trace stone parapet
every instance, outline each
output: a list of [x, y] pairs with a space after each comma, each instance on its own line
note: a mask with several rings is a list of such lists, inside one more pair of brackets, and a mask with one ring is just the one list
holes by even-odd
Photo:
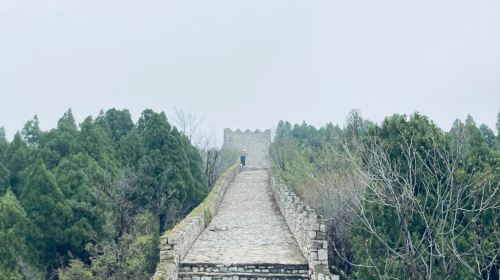
[[275, 199], [284, 218], [298, 244], [300, 249], [308, 262], [309, 268], [309, 277], [313, 280], [332, 280], [339, 279], [339, 276], [330, 274], [328, 267], [328, 244], [326, 238], [326, 224], [322, 221], [322, 217], [316, 214], [315, 210], [308, 206], [287, 186], [271, 172], [270, 183]]
[[199, 280], [203, 277], [214, 280], [221, 279], [237, 279], [241, 280], [260, 279], [309, 279], [308, 272], [308, 268], [307, 264], [300, 265], [296, 264], [214, 264], [210, 264], [203, 263], [199, 264], [181, 264], [179, 271], [179, 279], [184, 280]]
[[171, 230], [165, 232], [160, 239], [160, 260], [152, 280], [174, 280], [178, 278], [179, 264], [181, 259], [185, 256], [187, 252], [192, 246], [198, 237], [210, 222], [212, 218], [216, 213], [227, 188], [232, 182], [240, 169], [239, 165], [234, 165], [221, 175], [221, 176], [209, 194], [202, 203], [198, 206]]

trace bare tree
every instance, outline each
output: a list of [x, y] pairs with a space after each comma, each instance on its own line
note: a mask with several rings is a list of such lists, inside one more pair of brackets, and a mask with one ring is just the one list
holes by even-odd
[[213, 186], [216, 180], [219, 175], [219, 168], [220, 162], [221, 152], [217, 144], [217, 138], [215, 134], [214, 129], [209, 129], [207, 132], [200, 136], [197, 146], [201, 156], [204, 168], [204, 172], [207, 177], [209, 187]]
[[199, 118], [191, 112], [187, 112], [183, 110], [174, 108], [175, 114], [173, 120], [177, 128], [191, 141], [193, 141], [203, 120], [203, 119]]
[[221, 153], [217, 143], [217, 138], [213, 129], [209, 129], [201, 132], [199, 128], [202, 123], [203, 119], [198, 117], [194, 114], [183, 110], [175, 109], [174, 121], [179, 130], [191, 141], [193, 145], [197, 147], [200, 153], [203, 163], [204, 172], [207, 177], [207, 182], [209, 187], [212, 187], [216, 180], [219, 174], [219, 166]]
[[100, 190], [105, 194], [109, 201], [111, 201], [119, 215], [118, 219], [119, 227], [119, 236], [130, 232], [134, 215], [134, 208], [132, 198], [136, 191], [137, 183], [137, 174], [131, 170], [122, 170], [121, 176], [110, 184], [104, 184], [100, 186]]
[[[457, 179], [456, 174], [460, 165], [460, 158], [464, 148], [463, 137], [458, 137], [458, 141], [449, 148], [438, 148], [438, 144], [423, 150], [415, 145], [413, 137], [406, 138], [403, 134], [403, 161], [393, 160], [385, 149], [374, 140], [367, 145], [357, 145], [355, 149], [345, 146], [345, 152], [337, 155], [343, 157], [361, 185], [355, 188], [343, 188], [338, 194], [350, 214], [348, 219], [341, 216], [335, 218], [350, 228], [364, 233], [377, 243], [379, 250], [375, 253], [368, 240], [365, 245], [367, 263], [349, 263], [353, 266], [363, 266], [376, 272], [380, 279], [392, 279], [386, 272], [393, 259], [401, 263], [406, 279], [429, 279], [436, 278], [436, 271], [440, 271], [439, 279], [447, 279], [453, 276], [458, 266], [463, 266], [477, 278], [490, 279], [493, 270], [497, 268], [500, 251], [500, 230], [492, 229], [488, 240], [470, 240], [470, 234], [475, 232], [485, 214], [498, 221], [500, 206], [498, 196], [499, 183], [493, 179], [493, 172], [487, 171], [476, 174], [470, 174], [464, 180]], [[377, 214], [387, 209], [395, 218], [398, 235], [396, 243], [387, 236], [387, 228], [381, 228]], [[420, 230], [415, 231], [414, 223], [419, 223]], [[344, 257], [339, 252], [338, 257]]]

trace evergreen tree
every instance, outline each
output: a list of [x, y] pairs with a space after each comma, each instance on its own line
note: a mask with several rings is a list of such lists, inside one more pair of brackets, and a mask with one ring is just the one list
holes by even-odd
[[486, 144], [491, 148], [495, 147], [496, 139], [494, 132], [486, 125], [484, 124], [481, 124], [479, 128], [481, 134]]
[[144, 155], [144, 146], [140, 135], [138, 134], [137, 129], [133, 128], [135, 129], [130, 130], [127, 134], [120, 139], [119, 145], [119, 149], [117, 155], [119, 159], [122, 166], [131, 167], [137, 167], [140, 160]]
[[23, 172], [23, 184], [20, 199], [22, 205], [27, 213], [28, 217], [35, 227], [33, 240], [32, 241], [36, 250], [35, 254], [39, 256], [38, 261], [42, 264], [55, 268], [57, 264], [58, 258], [64, 256], [66, 253], [68, 238], [66, 230], [68, 227], [68, 222], [71, 218], [73, 214], [70, 207], [65, 202], [63, 193], [60, 190], [53, 175], [41, 160], [37, 160]]
[[2, 196], [0, 196], [0, 279], [21, 279], [18, 264], [19, 260], [31, 261], [28, 239], [31, 228], [31, 224], [27, 217], [27, 214], [17, 199], [14, 193], [8, 191]]
[[77, 153], [82, 149], [78, 146], [77, 137], [79, 133], [73, 116], [71, 110], [68, 110], [58, 122], [57, 128], [43, 134], [40, 155], [46, 165], [50, 169], [55, 168], [63, 158]]
[[69, 239], [68, 242], [69, 250], [73, 256], [86, 260], [89, 256], [85, 250], [86, 244], [90, 242], [104, 237], [110, 233], [105, 232], [106, 219], [105, 214], [108, 208], [108, 204], [98, 186], [106, 184], [106, 177], [105, 172], [90, 156], [80, 153], [72, 157], [63, 159], [59, 165], [54, 171], [56, 181], [73, 213], [66, 229], [66, 233]]
[[23, 141], [19, 133], [16, 133], [13, 140], [9, 145], [6, 155], [7, 161], [7, 166], [9, 170], [10, 176], [9, 180], [9, 184], [13, 192], [19, 197], [20, 192], [19, 188], [20, 180], [20, 174], [27, 166], [30, 160], [29, 157], [29, 151], [26, 145]]
[[39, 127], [39, 121], [37, 116], [35, 115], [33, 119], [27, 122], [21, 132], [21, 134], [25, 143], [30, 146], [35, 147], [39, 145], [42, 132]]
[[102, 125], [108, 133], [112, 141], [115, 145], [119, 144], [121, 138], [128, 134], [134, 127], [134, 123], [133, 122], [129, 111], [125, 109], [126, 110], [117, 110], [113, 108], [100, 115], [96, 120], [96, 122]]
[[[91, 117], [86, 118], [78, 129], [71, 110], [67, 111], [58, 122], [56, 128], [46, 132], [40, 131], [38, 117], [27, 122], [21, 133], [17, 133], [11, 143], [6, 140], [4, 130], [0, 128], [0, 205], [8, 205], [0, 209], [0, 255], [0, 278], [15, 279], [22, 276], [27, 279], [51, 278], [56, 271], [60, 279], [149, 279], [158, 261], [159, 234], [177, 221], [199, 203], [208, 192], [207, 182], [204, 176], [200, 154], [187, 138], [170, 125], [164, 113], [145, 110], [137, 124], [132, 123], [129, 111], [112, 109], [100, 114], [94, 121]], [[18, 252], [19, 259], [15, 260], [14, 251]], [[23, 227], [27, 222], [29, 229]], [[18, 225], [12, 220], [19, 220]], [[25, 258], [26, 250], [29, 256]]]
[[497, 145], [497, 149], [500, 149], [500, 111], [497, 115], [496, 129], [497, 135], [496, 139], [497, 139], [496, 143]]
[[5, 131], [3, 127], [0, 127], [0, 195], [3, 195], [7, 189], [10, 185], [10, 172], [7, 165], [7, 152], [9, 144], [8, 143], [5, 135]]
[[110, 172], [112, 174], [116, 173], [118, 167], [116, 163], [115, 151], [111, 140], [106, 133], [102, 126], [98, 125], [94, 123], [91, 117], [87, 117], [81, 125], [81, 129], [78, 140], [79, 146], [103, 168]]

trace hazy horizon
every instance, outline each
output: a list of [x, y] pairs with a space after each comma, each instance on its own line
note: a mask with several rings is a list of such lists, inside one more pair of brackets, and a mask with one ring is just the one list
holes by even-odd
[[416, 111], [428, 116], [443, 129], [448, 130], [455, 119], [472, 115], [478, 124], [484, 123], [494, 130], [500, 108], [500, 2], [492, 0], [470, 1], [352, 1], [344, 2], [260, 1], [244, 2], [222, 1], [160, 1], [134, 2], [5, 0], [0, 4], [0, 127], [4, 127], [9, 138], [36, 114], [44, 131], [56, 126], [58, 120], [67, 109], [71, 108], [79, 124], [88, 115], [96, 116], [102, 108], [129, 109], [135, 121], [145, 107], [164, 112], [171, 118], [175, 107], [204, 119], [203, 125], [222, 133], [223, 128], [256, 129], [272, 128], [280, 119], [295, 123], [304, 121], [317, 126], [330, 122], [342, 125], [348, 112], [354, 108], [360, 109], [364, 117], [377, 122], [394, 113], [410, 114]]

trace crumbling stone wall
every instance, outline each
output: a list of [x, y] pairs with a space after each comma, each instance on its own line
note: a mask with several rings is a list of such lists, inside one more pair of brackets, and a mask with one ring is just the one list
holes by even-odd
[[246, 149], [246, 166], [253, 168], [267, 168], [270, 166], [269, 149], [271, 142], [271, 130], [266, 130], [262, 132], [260, 130], [252, 131], [248, 130], [244, 131], [238, 130], [234, 131], [226, 128], [224, 131], [224, 147], [235, 150], [242, 155]]
[[328, 244], [326, 238], [326, 224], [322, 221], [322, 217], [314, 212], [315, 210], [304, 204], [300, 198], [284, 184], [282, 180], [274, 176], [271, 171], [270, 181], [275, 199], [281, 212], [298, 244], [300, 249], [307, 260], [309, 265], [309, 277], [313, 280], [330, 280], [339, 279], [339, 276], [331, 275], [328, 268]]
[[240, 169], [238, 165], [234, 165], [227, 170], [219, 179], [205, 200], [171, 230], [164, 233], [160, 239], [160, 260], [152, 280], [174, 280], [178, 279], [179, 265], [181, 259], [185, 256], [187, 252], [192, 246], [198, 237], [210, 222], [212, 218], [216, 213], [228, 186], [231, 184]]

